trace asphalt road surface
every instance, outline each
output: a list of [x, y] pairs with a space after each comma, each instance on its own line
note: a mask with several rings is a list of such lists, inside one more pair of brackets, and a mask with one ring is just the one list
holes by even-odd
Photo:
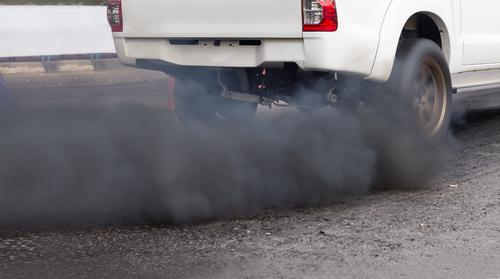
[[[445, 169], [425, 188], [408, 191], [388, 191], [352, 196], [318, 207], [267, 210], [251, 216], [226, 218], [187, 225], [163, 224], [131, 225], [125, 224], [15, 231], [7, 230], [0, 232], [0, 278], [500, 278], [500, 108], [494, 105], [494, 93], [482, 97], [466, 96], [464, 103], [469, 112], [455, 132], [455, 137]], [[112, 106], [120, 102], [134, 102], [161, 107], [165, 105], [165, 80], [160, 76], [152, 74], [142, 81], [124, 86], [89, 84], [76, 87], [66, 86], [62, 89], [39, 82], [31, 87], [24, 84], [23, 79], [10, 78], [10, 83], [21, 104], [33, 106], [103, 104]]]

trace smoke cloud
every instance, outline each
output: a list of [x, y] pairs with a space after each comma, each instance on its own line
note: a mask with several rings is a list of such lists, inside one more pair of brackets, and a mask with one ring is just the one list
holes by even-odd
[[138, 105], [123, 105], [110, 108], [87, 107], [29, 108], [3, 114], [0, 123], [0, 229], [27, 227], [63, 226], [115, 222], [140, 222], [153, 220], [165, 222], [190, 222], [203, 219], [256, 213], [265, 208], [307, 206], [327, 203], [348, 194], [365, 194], [375, 188], [405, 188], [425, 186], [441, 165], [445, 144], [440, 142], [430, 142], [420, 139], [407, 124], [401, 114], [393, 109], [365, 109], [363, 113], [353, 114], [330, 108], [307, 114], [285, 113], [277, 117], [259, 117], [254, 120], [235, 123], [223, 121], [212, 127], [183, 128], [171, 112]]

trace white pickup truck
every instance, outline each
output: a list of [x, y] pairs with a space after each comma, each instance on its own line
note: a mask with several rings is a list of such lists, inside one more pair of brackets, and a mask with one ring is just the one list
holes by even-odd
[[108, 19], [112, 28], [119, 57], [124, 64], [143, 68], [160, 70], [177, 78], [175, 97], [178, 116], [181, 120], [207, 122], [217, 118], [229, 119], [253, 116], [258, 103], [269, 105], [285, 103], [306, 110], [328, 105], [338, 104], [354, 95], [365, 96], [371, 86], [385, 88], [379, 94], [395, 91], [414, 113], [417, 127], [427, 135], [440, 136], [447, 130], [450, 117], [452, 93], [500, 87], [500, 0], [376, 0], [230, 0], [108, 0]]

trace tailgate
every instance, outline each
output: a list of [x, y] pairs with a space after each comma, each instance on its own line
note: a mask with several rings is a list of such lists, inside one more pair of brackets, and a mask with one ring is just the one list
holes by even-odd
[[302, 38], [302, 0], [163, 0], [122, 0], [123, 9], [124, 31], [124, 37], [141, 37], [190, 38]]

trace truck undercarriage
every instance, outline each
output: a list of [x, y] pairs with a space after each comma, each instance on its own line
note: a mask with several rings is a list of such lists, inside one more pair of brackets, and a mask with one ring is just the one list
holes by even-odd
[[162, 71], [177, 79], [175, 91], [176, 109], [179, 120], [184, 123], [197, 123], [210, 124], [217, 120], [250, 119], [255, 115], [258, 104], [268, 106], [287, 106], [294, 107], [304, 112], [311, 112], [327, 106], [334, 106], [353, 111], [357, 111], [360, 107], [374, 107], [382, 113], [396, 109], [409, 119], [409, 125], [415, 125], [415, 130], [427, 137], [438, 138], [445, 134], [450, 123], [452, 86], [448, 65], [442, 51], [436, 43], [425, 39], [401, 39], [400, 48], [390, 79], [382, 83], [371, 82], [353, 74], [324, 71], [304, 71], [297, 63], [286, 62], [271, 64], [265, 64], [260, 67], [229, 67], [181, 66], [166, 62], [147, 60], [137, 60], [138, 67]]
[[282, 63], [273, 67], [251, 68], [226, 68], [178, 66], [159, 61], [142, 61], [138, 60], [137, 65], [142, 68], [162, 71], [180, 80], [186, 80], [197, 83], [209, 89], [206, 93], [235, 101], [259, 104], [270, 107], [295, 107], [304, 112], [309, 112], [325, 106], [351, 106], [362, 101], [363, 90], [359, 90], [368, 82], [357, 76], [336, 73], [303, 71], [295, 63]]

